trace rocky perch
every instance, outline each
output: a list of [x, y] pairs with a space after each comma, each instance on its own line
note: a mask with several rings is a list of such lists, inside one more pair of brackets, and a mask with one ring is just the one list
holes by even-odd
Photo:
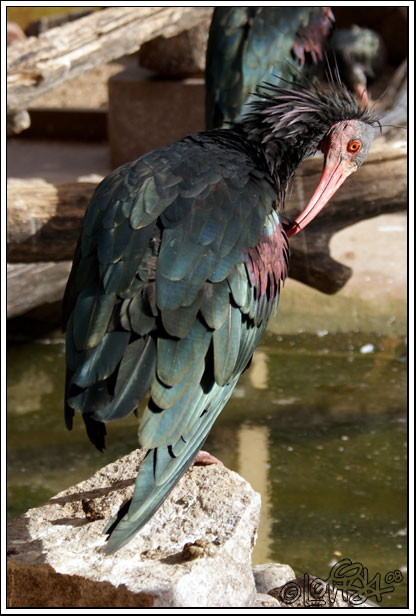
[[[132, 494], [137, 471], [144, 454], [140, 449], [101, 469], [92, 477], [56, 495], [41, 507], [34, 508], [10, 522], [8, 527], [7, 566], [7, 603], [8, 607], [246, 607], [279, 607], [279, 589], [296, 577], [288, 565], [268, 564], [252, 568], [251, 555], [255, 543], [260, 511], [260, 495], [254, 492], [249, 484], [237, 474], [219, 465], [194, 466], [189, 469], [153, 518], [130, 543], [111, 556], [106, 556], [102, 551], [105, 541], [103, 530], [108, 520]], [[267, 594], [273, 588], [273, 596]]]

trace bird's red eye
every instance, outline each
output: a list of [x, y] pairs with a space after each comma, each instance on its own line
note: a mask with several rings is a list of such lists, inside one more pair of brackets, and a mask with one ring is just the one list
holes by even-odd
[[348, 144], [347, 148], [348, 152], [353, 153], [357, 153], [361, 148], [361, 142], [357, 140], [353, 140]]

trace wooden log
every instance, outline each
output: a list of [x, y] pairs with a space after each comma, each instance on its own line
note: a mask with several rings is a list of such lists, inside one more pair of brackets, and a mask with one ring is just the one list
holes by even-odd
[[68, 259], [72, 259], [76, 243], [80, 232], [85, 211], [96, 185], [89, 182], [53, 184], [36, 181], [15, 180], [7, 185], [7, 197], [8, 201], [7, 214], [7, 262], [12, 263], [24, 263], [44, 261], [60, 261]]
[[388, 86], [381, 99], [382, 113], [382, 125], [384, 125], [384, 133], [393, 135], [397, 134], [397, 126], [407, 127], [408, 107], [407, 103], [408, 95], [408, 63], [406, 58], [401, 63], [395, 71], [391, 78]]
[[16, 135], [29, 128], [31, 123], [30, 116], [26, 110], [22, 110], [15, 113], [7, 115], [7, 136], [11, 136]]
[[160, 35], [170, 37], [192, 27], [209, 18], [213, 9], [209, 7], [113, 7], [107, 8], [60, 27], [51, 29], [37, 37], [32, 37], [25, 41], [17, 42], [9, 48], [7, 56], [7, 112], [11, 115], [27, 108], [36, 98], [67, 80], [99, 65], [136, 52], [143, 43]]
[[51, 304], [62, 299], [67, 280], [71, 266], [71, 262], [67, 261], [58, 263], [54, 262], [11, 264], [7, 264], [7, 318], [10, 319], [21, 315], [39, 306], [47, 304]]
[[[406, 143], [397, 139], [390, 141], [378, 139], [366, 162], [359, 171], [348, 179], [326, 207], [305, 231], [291, 239], [290, 276], [325, 293], [335, 293], [344, 285], [351, 275], [351, 269], [333, 260], [330, 255], [329, 243], [333, 234], [346, 227], [368, 218], [383, 214], [405, 210], [407, 206]], [[45, 182], [21, 181], [14, 180], [8, 187], [7, 257], [9, 262], [59, 261], [72, 258], [85, 210], [95, 187], [92, 183], [65, 183], [53, 185]], [[305, 161], [298, 174], [291, 195], [285, 206], [284, 216], [291, 220], [303, 209], [319, 180], [323, 160], [318, 158]]]

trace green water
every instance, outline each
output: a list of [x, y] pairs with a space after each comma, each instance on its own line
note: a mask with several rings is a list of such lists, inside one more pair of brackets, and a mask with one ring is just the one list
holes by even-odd
[[[233, 396], [217, 421], [206, 444], [206, 449], [223, 460], [227, 466], [245, 476], [262, 495], [262, 518], [253, 559], [255, 563], [275, 561], [290, 564], [298, 576], [306, 572], [326, 578], [333, 564], [345, 557], [368, 568], [370, 578], [379, 573], [382, 580], [389, 571], [400, 570], [406, 579], [407, 547], [406, 371], [405, 340], [399, 336], [356, 333], [346, 334], [325, 334], [316, 335], [303, 333], [280, 337], [270, 333], [265, 336], [251, 367], [240, 380]], [[62, 417], [64, 349], [62, 342], [10, 345], [8, 352], [8, 513], [9, 519], [43, 502], [52, 495], [88, 477], [97, 469], [136, 448], [136, 419], [132, 417], [109, 425], [106, 451], [103, 455], [93, 449], [85, 436], [82, 421], [78, 420], [72, 432], [66, 432]], [[404, 580], [382, 597], [381, 607], [401, 607], [406, 605], [406, 585]]]

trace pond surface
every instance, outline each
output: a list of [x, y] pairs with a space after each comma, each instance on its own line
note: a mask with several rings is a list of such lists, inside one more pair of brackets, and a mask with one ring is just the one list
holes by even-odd
[[[380, 596], [382, 608], [406, 606], [407, 550], [407, 372], [405, 339], [399, 336], [356, 333], [333, 335], [321, 330], [317, 335], [303, 333], [281, 336], [266, 334], [249, 370], [241, 378], [233, 396], [215, 424], [205, 448], [247, 479], [262, 496], [262, 517], [253, 558], [255, 564], [273, 561], [290, 564], [298, 576], [307, 573], [327, 578], [333, 565], [345, 557], [368, 568], [369, 581], [379, 573], [381, 588], [387, 572], [399, 570], [405, 579]], [[62, 414], [64, 363], [63, 342], [46, 340], [38, 343], [11, 345], [8, 351], [8, 515], [10, 519], [43, 502], [56, 493], [88, 477], [99, 468], [137, 447], [136, 419], [132, 417], [108, 425], [107, 449], [102, 455], [90, 445], [79, 417], [72, 432], [65, 431]]]

